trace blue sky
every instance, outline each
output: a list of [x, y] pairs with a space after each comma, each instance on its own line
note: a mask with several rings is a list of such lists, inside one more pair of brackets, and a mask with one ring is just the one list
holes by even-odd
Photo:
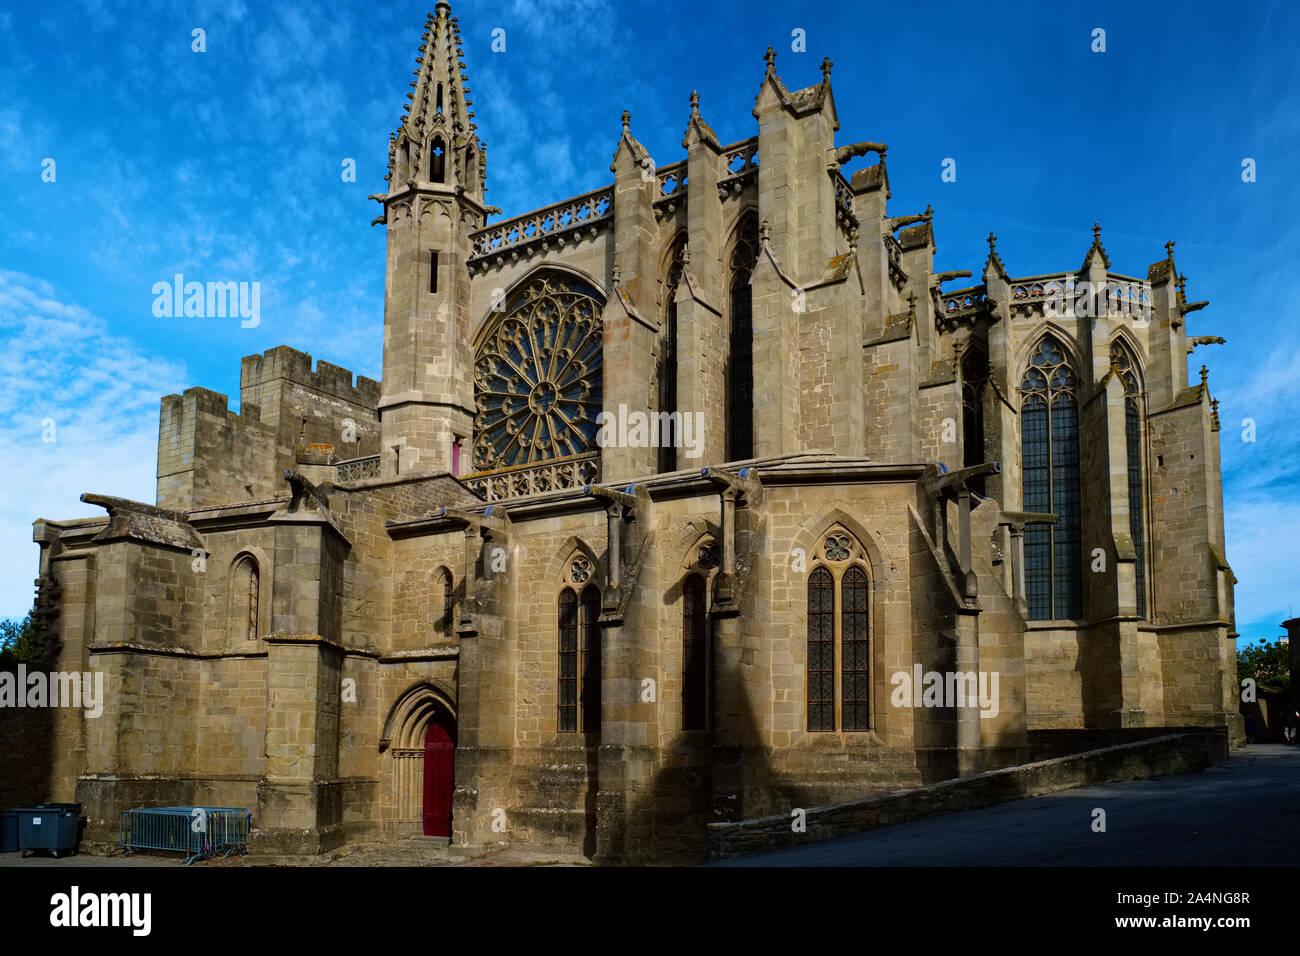
[[[1238, 627], [1247, 639], [1272, 637], [1300, 603], [1291, 570], [1300, 566], [1300, 503], [1292, 490], [1300, 449], [1300, 336], [1293, 276], [1300, 229], [1300, 102], [1294, 53], [1300, 10], [1294, 3], [1150, 3], [955, 4], [732, 2], [707, 5], [667, 0], [461, 0], [452, 10], [460, 19], [476, 119], [487, 147], [488, 201], [514, 214], [606, 184], [623, 108], [659, 166], [679, 160], [691, 89], [723, 143], [754, 135], [752, 109], [769, 43], [778, 50], [777, 69], [791, 89], [817, 83], [822, 56], [831, 57], [841, 139], [888, 142], [894, 215], [936, 208], [937, 269], [980, 269], [990, 229], [1012, 276], [1078, 267], [1097, 219], [1115, 271], [1142, 277], [1170, 238], [1191, 298], [1212, 304], [1189, 318], [1190, 334], [1226, 336], [1228, 346], [1198, 349], [1221, 407], [1229, 559], [1238, 575]], [[83, 490], [153, 501], [159, 397], [197, 384], [229, 394], [237, 407], [239, 358], [284, 343], [376, 379], [380, 378], [385, 240], [367, 196], [383, 189], [388, 137], [397, 124], [431, 3], [53, 3], [0, 15], [0, 410], [10, 425], [0, 433], [10, 492], [0, 502], [0, 617], [25, 613], [38, 560], [29, 522], [103, 513], [76, 500]], [[151, 286], [179, 272], [193, 278], [261, 282], [261, 321], [155, 318]], [[940, 182], [943, 158], [957, 159], [957, 182]], [[1241, 419], [1256, 420], [1257, 442], [1241, 441]], [[1241, 163], [1254, 158], [1258, 181], [1242, 183]], [[206, 53], [191, 51], [192, 29], [206, 31]], [[805, 30], [807, 52], [791, 52], [792, 30]], [[57, 441], [40, 441], [45, 418], [56, 421]], [[356, 183], [341, 179], [343, 159], [356, 160]], [[1091, 52], [1096, 27], [1106, 29], [1106, 52]], [[506, 52], [490, 50], [495, 28], [506, 30]], [[44, 159], [55, 159], [55, 182], [42, 182]]]

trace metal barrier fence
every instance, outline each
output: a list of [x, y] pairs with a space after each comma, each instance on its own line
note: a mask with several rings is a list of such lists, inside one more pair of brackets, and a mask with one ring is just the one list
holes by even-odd
[[252, 816], [248, 808], [210, 807], [165, 807], [123, 811], [121, 818], [119, 844], [127, 855], [140, 850], [184, 853], [187, 866], [197, 860], [246, 852]]

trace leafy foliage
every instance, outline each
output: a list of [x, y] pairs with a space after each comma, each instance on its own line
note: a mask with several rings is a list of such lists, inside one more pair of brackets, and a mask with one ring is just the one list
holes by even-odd
[[1289, 646], [1285, 641], [1279, 640], [1272, 642], [1262, 640], [1256, 643], [1240, 647], [1238, 651], [1238, 679], [1253, 678], [1258, 685], [1289, 692], [1291, 682], [1289, 652]]
[[0, 670], [11, 670], [20, 662], [32, 661], [38, 652], [33, 612], [29, 612], [23, 619], [8, 619], [0, 621]]

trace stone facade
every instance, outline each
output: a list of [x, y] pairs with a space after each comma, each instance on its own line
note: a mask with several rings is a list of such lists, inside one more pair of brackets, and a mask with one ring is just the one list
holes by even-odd
[[[1170, 247], [1140, 281], [1111, 271], [1098, 229], [1078, 271], [1013, 279], [991, 245], [978, 285], [945, 291], [960, 274], [935, 274], [932, 212], [893, 217], [883, 143], [840, 145], [829, 61], [815, 86], [789, 90], [768, 53], [753, 112], [757, 135], [723, 146], [692, 99], [681, 160], [658, 168], [623, 117], [608, 187], [488, 226], [486, 151], [471, 122], [457, 24], [441, 2], [427, 25], [411, 104], [391, 142], [388, 190], [376, 196], [388, 244], [382, 385], [283, 346], [243, 360], [239, 414], [204, 388], [162, 399], [157, 507], [96, 496], [109, 518], [35, 524], [65, 668], [106, 672], [109, 695], [102, 718], [72, 721], [57, 737], [48, 798], [82, 800], [94, 835], [111, 840], [122, 808], [196, 803], [254, 809], [256, 850], [313, 855], [350, 840], [394, 839], [428, 830], [426, 800], [449, 800], [454, 843], [564, 845], [612, 863], [703, 859], [709, 823], [771, 815], [1025, 763], [1031, 731], [1174, 726], [1238, 726], [1231, 571], [1225, 562], [1217, 419], [1206, 381], [1188, 382], [1187, 302]], [[1053, 471], [1050, 507], [1034, 507], [1023, 425], [1046, 352], [1061, 359], [1050, 385], [1055, 456], [1071, 441], [1063, 401], [1079, 437]], [[897, 684], [921, 671], [997, 674], [996, 707], [918, 706]], [[602, 441], [598, 413], [679, 413], [672, 456], [634, 430]], [[430, 777], [430, 726], [454, 735], [453, 774]]]

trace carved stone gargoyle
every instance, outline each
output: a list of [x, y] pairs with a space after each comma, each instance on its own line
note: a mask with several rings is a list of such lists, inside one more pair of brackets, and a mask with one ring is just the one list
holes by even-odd
[[833, 149], [834, 162], [830, 165], [832, 169], [838, 169], [845, 163], [854, 158], [873, 152], [877, 153], [883, 162], [887, 149], [887, 145], [869, 142], [860, 142]]

